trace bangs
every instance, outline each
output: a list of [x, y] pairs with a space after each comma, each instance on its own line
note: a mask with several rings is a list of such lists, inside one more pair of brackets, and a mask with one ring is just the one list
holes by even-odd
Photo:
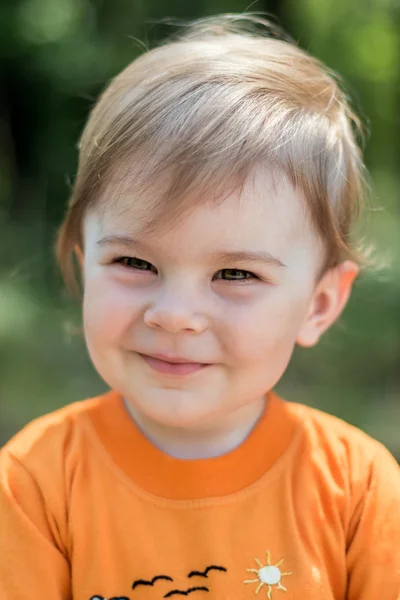
[[[92, 194], [92, 202], [102, 210], [118, 210], [122, 205], [129, 219], [129, 203], [119, 201], [130, 197], [142, 231], [148, 233], [171, 225], [198, 204], [207, 201], [220, 202], [234, 190], [241, 188], [253, 169], [257, 167], [268, 170], [276, 185], [286, 176], [293, 187], [309, 199], [303, 206], [311, 215], [310, 206], [318, 204], [322, 211], [328, 192], [332, 203], [337, 203], [335, 183], [347, 166], [331, 159], [332, 147], [326, 130], [330, 125], [325, 117], [317, 116], [300, 108], [294, 109], [285, 98], [261, 95], [257, 85], [251, 81], [237, 89], [231, 82], [217, 81], [198, 83], [177, 79], [158, 86], [146, 94], [146, 104], [140, 106], [140, 118], [134, 118], [121, 129], [116, 121], [108, 129], [114, 132], [97, 164], [97, 177]], [[163, 106], [156, 107], [156, 99], [164, 98]]]

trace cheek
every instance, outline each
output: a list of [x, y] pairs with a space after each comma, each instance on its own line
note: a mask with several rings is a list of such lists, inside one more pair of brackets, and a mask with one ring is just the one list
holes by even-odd
[[98, 340], [109, 341], [120, 339], [121, 336], [128, 327], [135, 315], [135, 306], [132, 298], [121, 286], [97, 276], [96, 278], [88, 279], [85, 283], [83, 310], [83, 318], [85, 333], [86, 337]]
[[225, 338], [225, 345], [228, 353], [235, 353], [235, 358], [244, 363], [252, 363], [256, 365], [257, 361], [264, 361], [286, 360], [290, 357], [303, 318], [305, 307], [300, 299], [296, 303], [289, 295], [277, 291], [276, 295], [265, 298], [255, 304], [235, 310], [235, 314], [225, 314], [228, 334]]

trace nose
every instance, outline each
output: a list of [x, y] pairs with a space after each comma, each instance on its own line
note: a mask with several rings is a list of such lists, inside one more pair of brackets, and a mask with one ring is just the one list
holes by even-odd
[[164, 290], [157, 298], [152, 301], [145, 311], [144, 316], [144, 321], [147, 326], [157, 329], [163, 329], [171, 333], [189, 332], [194, 333], [200, 333], [206, 329], [208, 324], [208, 318], [199, 307], [198, 297], [195, 302], [194, 293], [183, 290], [183, 286], [179, 286], [176, 290], [168, 292]]

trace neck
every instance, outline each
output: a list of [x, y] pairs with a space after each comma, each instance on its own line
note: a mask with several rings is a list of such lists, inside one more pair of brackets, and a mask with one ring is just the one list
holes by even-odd
[[248, 436], [265, 410], [266, 396], [262, 397], [228, 414], [204, 424], [186, 428], [166, 426], [151, 420], [131, 406], [125, 398], [124, 402], [127, 410], [145, 437], [158, 448], [165, 453], [175, 458], [182, 459], [203, 459], [215, 457], [228, 453], [240, 445]]

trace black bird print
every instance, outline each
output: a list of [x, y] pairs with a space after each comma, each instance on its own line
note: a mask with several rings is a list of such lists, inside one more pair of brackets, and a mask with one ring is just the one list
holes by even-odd
[[164, 575], [157, 575], [159, 576], [155, 576], [152, 580], [146, 580], [140, 579], [135, 581], [132, 585], [132, 589], [134, 589], [138, 586], [140, 585], [149, 586], [154, 586], [154, 583], [158, 580], [164, 580], [173, 582], [173, 580], [171, 577]]
[[212, 570], [216, 570], [225, 572], [228, 570], [227, 569], [221, 566], [210, 565], [203, 572], [199, 571], [192, 571], [188, 574], [188, 578], [195, 576], [209, 577], [208, 576], [208, 572]]
[[[106, 600], [108, 599], [100, 595], [95, 595], [91, 597], [90, 600]], [[112, 597], [107, 600], [130, 600], [128, 597], [124, 596], [122, 597]]]
[[191, 593], [197, 591], [204, 591], [209, 592], [209, 589], [205, 587], [193, 587], [185, 591], [181, 590], [172, 590], [163, 596], [165, 597], [163, 598], [168, 598], [174, 595], [180, 595], [187, 596]]

